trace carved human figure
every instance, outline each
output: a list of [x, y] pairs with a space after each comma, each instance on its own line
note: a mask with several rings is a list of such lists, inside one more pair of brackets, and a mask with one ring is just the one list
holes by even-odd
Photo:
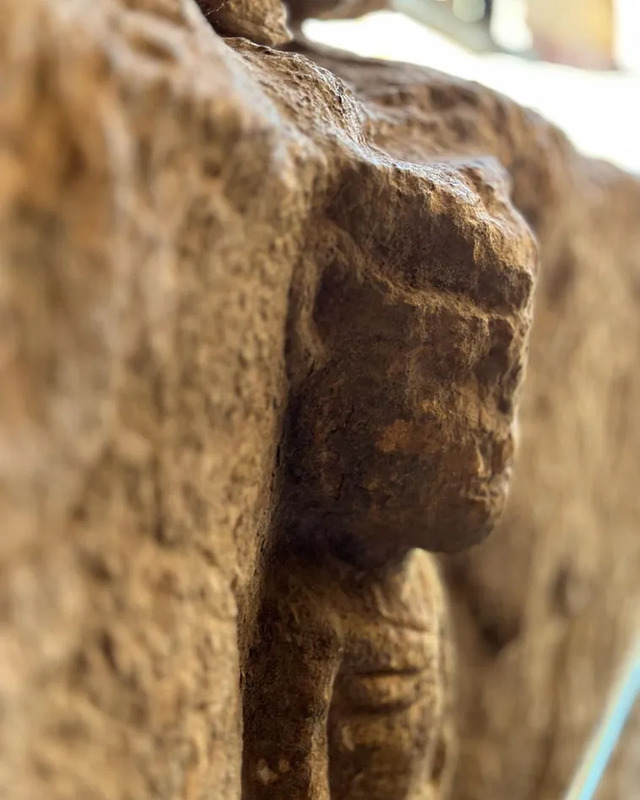
[[[489, 163], [424, 168], [424, 186], [407, 188], [403, 167], [377, 164], [350, 175], [327, 209], [325, 225], [319, 229], [328, 261], [297, 272], [304, 278], [292, 291], [289, 332], [290, 406], [282, 449], [281, 510], [274, 523], [274, 546], [265, 559], [261, 606], [245, 668], [245, 790], [250, 800], [428, 800], [445, 796], [456, 744], [445, 709], [451, 700], [452, 680], [445, 602], [432, 556], [413, 548], [456, 551], [480, 540], [491, 528], [504, 505], [513, 450], [514, 397], [522, 371], [536, 252], [526, 228], [507, 203], [508, 188], [497, 168]], [[355, 204], [349, 188], [356, 180], [386, 213], [369, 219], [367, 205]]]
[[415, 550], [404, 563], [382, 570], [358, 570], [329, 557], [320, 564], [303, 558], [280, 558], [264, 595], [258, 639], [251, 655], [250, 685], [245, 690], [246, 745], [244, 756], [245, 784], [250, 798], [299, 798], [355, 800], [431, 800], [446, 788], [455, 748], [448, 712], [453, 674], [446, 630], [446, 607], [433, 557]]

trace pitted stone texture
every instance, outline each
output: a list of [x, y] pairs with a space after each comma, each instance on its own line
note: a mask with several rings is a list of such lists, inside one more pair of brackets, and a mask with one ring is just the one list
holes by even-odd
[[[282, 137], [275, 109], [192, 3], [78, 3], [30, 1], [10, 3], [3, 11], [1, 71], [3, 77], [1, 223], [2, 409], [0, 413], [0, 468], [2, 535], [0, 795], [14, 798], [238, 798], [241, 752], [237, 605], [243, 614], [255, 561], [270, 516], [270, 479], [285, 396], [283, 349], [289, 278], [305, 213], [305, 175], [294, 176], [294, 160], [306, 151], [301, 137]], [[288, 207], [287, 236], [276, 237], [283, 206]]]
[[[231, 49], [216, 35], [194, 3], [147, 0], [80, 5], [70, 0], [28, 0], [9, 4], [3, 24], [2, 70], [8, 87], [3, 112], [2, 254], [3, 384], [0, 442], [3, 546], [2, 699], [2, 790], [23, 798], [239, 797], [241, 759], [239, 674], [255, 639], [253, 625], [263, 579], [259, 555], [281, 537], [313, 560], [330, 551], [363, 565], [394, 557], [394, 570], [411, 544], [457, 548], [484, 535], [503, 502], [510, 457], [513, 404], [529, 321], [535, 252], [527, 227], [509, 204], [503, 173], [494, 165], [413, 164], [387, 154], [369, 140], [367, 112], [343, 83], [301, 55], [275, 52], [236, 38]], [[286, 710], [293, 689], [272, 674]], [[413, 753], [412, 770], [423, 769], [421, 753]]]
[[[291, 509], [311, 529], [357, 551], [388, 553], [403, 547], [421, 546], [455, 551], [482, 538], [491, 528], [503, 507], [513, 449], [513, 400], [521, 374], [532, 284], [533, 246], [520, 220], [509, 210], [502, 173], [491, 166], [477, 168], [494, 202], [485, 203], [465, 180], [464, 172], [446, 165], [424, 166], [362, 163], [350, 174], [327, 210], [328, 219], [311, 246], [323, 271], [317, 289], [295, 285], [294, 291], [316, 298], [303, 331], [295, 331], [291, 342], [302, 357], [313, 351], [312, 371], [293, 387], [288, 457], [291, 468]], [[386, 209], [383, 220], [377, 220], [376, 202]]]
[[[356, 59], [349, 55], [318, 49], [309, 51], [318, 62], [340, 75], [361, 98], [371, 121], [369, 135], [380, 147], [399, 156], [394, 143], [402, 141], [404, 156], [419, 162], [448, 152], [452, 162], [479, 152], [495, 156], [511, 175], [514, 201], [536, 232], [542, 256], [527, 378], [523, 389], [513, 487], [505, 515], [489, 541], [446, 564], [458, 632], [460, 761], [453, 790], [455, 800], [484, 800], [513, 797], [550, 800], [563, 794], [605, 702], [607, 692], [637, 630], [640, 584], [639, 494], [640, 427], [636, 412], [640, 394], [636, 365], [640, 335], [640, 228], [640, 182], [607, 164], [579, 157], [562, 134], [533, 114], [484, 89], [421, 68]], [[601, 797], [620, 800], [633, 795], [640, 777], [639, 720], [636, 714], [603, 781]]]
[[245, 786], [248, 796], [257, 800], [281, 798], [347, 798], [351, 800], [433, 800], [447, 796], [456, 759], [456, 745], [451, 708], [454, 681], [450, 633], [442, 587], [434, 557], [415, 550], [405, 563], [381, 570], [359, 570], [331, 558], [309, 560], [281, 554], [269, 568], [258, 625], [259, 636], [252, 654], [245, 692]]
[[[631, 225], [635, 183], [575, 157], [565, 140], [545, 123], [490, 93], [429, 72], [334, 59], [329, 63], [351, 86], [303, 55], [218, 36], [193, 0], [12, 0], [3, 12], [0, 59], [4, 93], [0, 116], [0, 317], [2, 325], [0, 416], [0, 530], [0, 664], [0, 793], [21, 799], [238, 799], [241, 794], [241, 689], [245, 688], [246, 753], [245, 793], [282, 798], [273, 775], [289, 774], [274, 752], [273, 730], [294, 731], [309, 708], [327, 716], [329, 737], [294, 765], [302, 800], [327, 799], [327, 782], [304, 789], [309, 773], [327, 775], [347, 800], [390, 787], [397, 764], [406, 765], [400, 798], [445, 798], [455, 758], [445, 601], [431, 556], [406, 552], [413, 546], [456, 550], [482, 538], [501, 513], [511, 464], [516, 405], [530, 319], [537, 250], [509, 192], [542, 239], [543, 257], [559, 253], [558, 217], [572, 230], [599, 230], [581, 204], [609, 198], [618, 227], [606, 244], [613, 251]], [[489, 723], [475, 721], [463, 702], [461, 787], [474, 772]], [[278, 615], [293, 615], [304, 667], [293, 682], [282, 669], [292, 645]], [[394, 712], [357, 731], [349, 693], [380, 709], [395, 698]], [[556, 593], [567, 609], [583, 595], [568, 572]], [[634, 253], [625, 249], [617, 265], [610, 254], [598, 274], [626, 275]], [[337, 670], [335, 687], [312, 679], [327, 663]], [[268, 707], [252, 700], [251, 687], [276, 701]], [[576, 264], [592, 256], [571, 239]], [[462, 662], [475, 645], [461, 636]], [[312, 659], [315, 645], [325, 648], [322, 665]], [[379, 757], [392, 744], [397, 748], [391, 762]]]
[[210, 23], [222, 37], [244, 37], [258, 44], [272, 46], [283, 44], [291, 40], [291, 35], [286, 24], [286, 12], [281, 0], [211, 0], [195, 0]]

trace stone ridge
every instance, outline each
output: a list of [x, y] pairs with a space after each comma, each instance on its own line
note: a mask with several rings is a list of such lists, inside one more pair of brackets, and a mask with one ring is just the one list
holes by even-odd
[[379, 552], [382, 559], [409, 547], [452, 550], [467, 546], [488, 533], [503, 506], [512, 451], [513, 400], [521, 376], [537, 254], [527, 227], [510, 203], [503, 171], [495, 161], [462, 160], [456, 165], [439, 158], [418, 163], [393, 157], [366, 139], [372, 124], [348, 87], [303, 58], [287, 53], [265, 53], [244, 41], [233, 44], [274, 101], [311, 136], [328, 163], [318, 181], [313, 227], [309, 230], [302, 261], [293, 278], [289, 317], [288, 370], [291, 378], [290, 413], [285, 446], [288, 469], [287, 505], [295, 521], [295, 536], [306, 540], [319, 530], [342, 550], [362, 551], [363, 559]]
[[274, 46], [290, 41], [291, 35], [286, 23], [286, 12], [281, 0], [222, 0], [195, 0], [210, 23], [219, 35], [226, 37], [244, 37], [258, 44]]
[[[509, 204], [499, 166], [478, 167], [488, 188], [484, 198], [458, 167], [440, 163], [413, 164], [382, 151], [367, 135], [367, 112], [345, 84], [303, 56], [218, 37], [192, 1], [136, 0], [79, 5], [69, 0], [27, 0], [9, 5], [3, 27], [1, 57], [7, 88], [2, 120], [5, 173], [1, 194], [2, 314], [6, 324], [0, 433], [3, 538], [3, 574], [21, 574], [21, 584], [5, 583], [6, 648], [13, 658], [3, 668], [2, 783], [20, 796], [238, 797], [240, 773], [238, 670], [250, 643], [261, 585], [259, 556], [283, 530], [297, 543], [374, 561], [399, 556], [412, 545], [458, 548], [484, 535], [502, 505], [511, 448], [513, 404], [529, 321], [535, 254], [531, 236]], [[276, 501], [291, 496], [281, 529], [273, 526]]]
[[[637, 632], [640, 550], [637, 529], [640, 501], [637, 490], [640, 429], [635, 412], [640, 394], [636, 365], [639, 328], [640, 181], [608, 164], [579, 156], [563, 134], [535, 114], [486, 89], [424, 68], [364, 59], [304, 44], [296, 46], [346, 81], [368, 110], [370, 138], [388, 151], [411, 160], [497, 158], [510, 175], [513, 202], [528, 221], [539, 242], [541, 261], [527, 375], [521, 397], [514, 476], [506, 512], [484, 546], [443, 562], [457, 631], [460, 757], [453, 789], [455, 800], [489, 800], [497, 797], [552, 798], [563, 795], [605, 701], [608, 687]], [[637, 781], [640, 716], [634, 715], [600, 789], [603, 798], [624, 798], [633, 794]]]

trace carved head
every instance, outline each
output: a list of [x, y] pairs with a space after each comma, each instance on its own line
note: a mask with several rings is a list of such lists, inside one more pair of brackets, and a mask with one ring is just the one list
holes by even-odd
[[332, 201], [313, 256], [321, 263], [319, 276], [306, 311], [302, 303], [292, 353], [307, 353], [311, 371], [293, 387], [289, 443], [290, 484], [295, 494], [299, 534], [321, 536], [357, 554], [388, 556], [412, 547], [455, 552], [481, 540], [491, 529], [504, 507], [514, 448], [515, 399], [524, 364], [536, 262], [536, 248], [528, 228], [510, 204], [507, 184], [494, 162], [430, 166], [379, 162], [363, 164]]

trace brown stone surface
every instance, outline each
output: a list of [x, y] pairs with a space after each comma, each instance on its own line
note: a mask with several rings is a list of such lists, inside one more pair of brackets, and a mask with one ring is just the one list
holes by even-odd
[[[638, 597], [637, 427], [634, 422], [639, 183], [607, 166], [580, 159], [557, 130], [491, 92], [428, 71], [317, 52], [310, 58], [216, 35], [193, 0], [12, 0], [0, 27], [0, 354], [0, 797], [21, 800], [203, 799], [245, 800], [444, 800], [453, 779], [455, 798], [551, 797], [566, 778], [629, 636]], [[446, 560], [444, 584], [434, 557], [411, 548], [457, 551], [485, 537], [503, 510], [512, 457], [517, 391], [525, 357], [537, 255], [525, 217], [540, 239], [543, 267], [530, 374], [525, 385], [516, 487], [496, 539], [465, 556]], [[606, 796], [623, 800], [635, 759], [622, 753]], [[461, 691], [454, 707], [454, 649]], [[449, 591], [457, 636], [450, 633]]]
[[291, 36], [286, 24], [285, 8], [280, 0], [196, 0], [204, 15], [222, 37], [243, 37], [259, 44], [272, 46], [282, 44], [290, 40]]
[[356, 570], [339, 559], [280, 556], [269, 573], [257, 627], [259, 636], [249, 662], [245, 692], [245, 737], [244, 766], [246, 796], [260, 800], [276, 798], [338, 798], [380, 800], [415, 798], [430, 800], [448, 796], [458, 748], [451, 709], [454, 685], [451, 640], [443, 590], [433, 558], [417, 549], [402, 564], [381, 570]]
[[[446, 154], [451, 160], [480, 152], [496, 156], [512, 175], [514, 201], [537, 235], [541, 249], [540, 285], [536, 294], [530, 358], [519, 417], [519, 447], [510, 499], [502, 522], [486, 543], [445, 565], [452, 591], [458, 633], [461, 758], [453, 794], [454, 800], [508, 798], [543, 800], [561, 797], [604, 702], [606, 691], [637, 630], [640, 616], [640, 497], [637, 491], [640, 445], [640, 424], [636, 415], [640, 386], [636, 366], [640, 336], [640, 227], [640, 183], [609, 165], [579, 157], [563, 136], [532, 114], [487, 91], [420, 68], [362, 61], [326, 52], [315, 57], [346, 80], [365, 101], [377, 144], [393, 152], [393, 142], [401, 141], [405, 156], [419, 162]], [[627, 731], [599, 798], [634, 797], [640, 783], [639, 718]]]

